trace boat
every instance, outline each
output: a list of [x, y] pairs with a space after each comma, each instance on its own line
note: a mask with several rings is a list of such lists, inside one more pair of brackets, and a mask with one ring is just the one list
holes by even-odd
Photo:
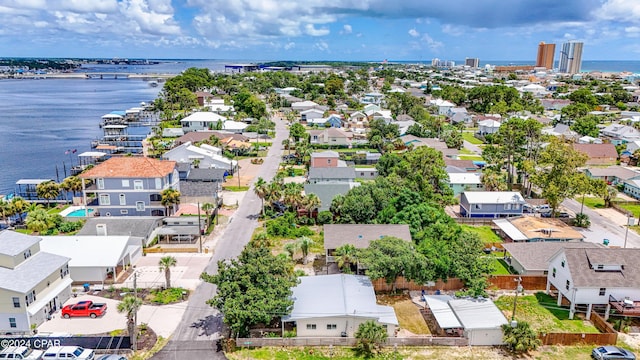
[[154, 87], [160, 86], [159, 85], [157, 81], [149, 81], [148, 84], [149, 82], [149, 86]]

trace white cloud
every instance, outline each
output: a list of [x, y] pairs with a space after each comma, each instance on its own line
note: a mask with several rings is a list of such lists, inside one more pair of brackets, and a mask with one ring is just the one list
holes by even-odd
[[314, 44], [314, 48], [321, 51], [329, 52], [329, 47], [328, 43], [322, 40], [320, 41], [319, 41]]
[[289, 42], [283, 46], [285, 50], [289, 50], [295, 48], [295, 42]]
[[343, 27], [342, 33], [345, 34], [351, 34], [353, 30], [352, 31], [352, 26], [348, 24], [344, 24]]
[[413, 37], [419, 37], [420, 35], [420, 34], [415, 28], [408, 30], [408, 34]]
[[465, 32], [463, 27], [461, 26], [456, 26], [448, 24], [446, 24], [442, 26], [442, 32], [453, 36], [459, 36], [464, 34]]
[[600, 9], [594, 12], [596, 17], [607, 20], [622, 21], [634, 22], [636, 23], [640, 22], [640, 3], [636, 0], [606, 0]]
[[313, 24], [307, 24], [305, 27], [305, 31], [307, 35], [314, 36], [325, 36], [329, 34], [330, 33], [329, 29], [325, 28], [320, 28], [316, 29]]

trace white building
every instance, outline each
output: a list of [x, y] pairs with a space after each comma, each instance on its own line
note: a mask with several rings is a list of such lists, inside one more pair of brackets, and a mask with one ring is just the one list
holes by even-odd
[[179, 121], [185, 133], [195, 131], [210, 130], [220, 128], [225, 122], [227, 118], [216, 113], [212, 112], [196, 112]]
[[283, 318], [283, 322], [295, 322], [297, 337], [353, 337], [361, 323], [372, 320], [386, 327], [388, 336], [393, 338], [398, 322], [393, 307], [377, 305], [374, 289], [369, 278], [365, 276], [338, 274], [336, 275], [306, 276], [300, 278], [300, 283], [292, 289], [293, 293], [294, 304], [291, 313]]
[[172, 160], [181, 163], [189, 163], [195, 166], [194, 162], [197, 162], [199, 168], [212, 168], [229, 170], [237, 168], [237, 161], [229, 159], [223, 156], [221, 148], [214, 147], [206, 144], [202, 144], [199, 146], [192, 145], [192, 143], [188, 141], [181, 145], [170, 150], [163, 154], [162, 158], [166, 160]]

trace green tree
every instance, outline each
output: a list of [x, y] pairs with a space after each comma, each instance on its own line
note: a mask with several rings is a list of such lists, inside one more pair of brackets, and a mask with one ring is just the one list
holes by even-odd
[[201, 209], [204, 211], [205, 211], [207, 221], [207, 225], [211, 223], [211, 217], [212, 213], [216, 208], [217, 207], [215, 204], [211, 203], [205, 203], [201, 205]]
[[75, 176], [70, 176], [66, 178], [65, 178], [60, 185], [61, 189], [67, 192], [71, 192], [74, 195], [82, 190], [82, 181], [79, 177]]
[[386, 341], [388, 336], [387, 331], [383, 325], [379, 324], [372, 320], [368, 320], [365, 322], [360, 324], [355, 334], [356, 341], [355, 350], [357, 354], [366, 358], [370, 358], [375, 356], [382, 351], [382, 344]]
[[392, 284], [393, 291], [395, 291], [395, 282], [398, 276], [403, 276], [408, 280], [412, 280], [418, 282], [424, 282], [432, 279], [433, 275], [430, 270], [430, 265], [428, 260], [414, 248], [412, 242], [407, 241], [394, 237], [385, 236], [385, 237], [371, 241], [368, 248], [359, 251], [358, 256], [359, 261], [366, 269], [366, 275], [373, 279], [384, 278], [388, 284]]
[[585, 154], [576, 150], [569, 144], [567, 144], [556, 138], [552, 138], [550, 143], [541, 151], [537, 166], [537, 172], [531, 175], [531, 183], [540, 188], [542, 197], [546, 199], [552, 209], [553, 214], [555, 214], [560, 203], [566, 198], [575, 196], [580, 189], [581, 179], [586, 175], [578, 169], [586, 164], [587, 157]]
[[174, 206], [180, 203], [180, 198], [181, 194], [178, 190], [171, 188], [167, 188], [161, 192], [161, 203], [165, 208], [165, 212], [168, 217], [173, 211]]
[[2, 199], [0, 199], [0, 217], [2, 218], [6, 225], [9, 225], [8, 218], [12, 215], [13, 209], [10, 202], [5, 201]]
[[289, 130], [290, 132], [290, 136], [297, 142], [301, 139], [305, 139], [307, 136], [306, 130], [304, 126], [299, 123], [295, 123], [290, 126]]
[[22, 221], [23, 219], [23, 214], [27, 209], [29, 207], [29, 203], [21, 197], [17, 196], [11, 199], [12, 214], [13, 213], [18, 215], [20, 220]]
[[177, 260], [175, 257], [171, 256], [164, 256], [160, 258], [158, 265], [161, 272], [164, 272], [165, 278], [165, 284], [167, 289], [171, 288], [171, 268], [176, 266], [177, 264]]
[[312, 239], [306, 236], [302, 236], [297, 242], [297, 247], [301, 250], [303, 257], [303, 264], [306, 264], [309, 251], [314, 242]]
[[138, 311], [142, 305], [142, 300], [132, 295], [126, 295], [122, 300], [117, 306], [117, 311], [120, 313], [125, 313], [127, 320], [127, 328], [134, 351], [137, 350], [137, 325], [135, 322], [136, 316]]
[[51, 228], [55, 225], [53, 217], [49, 214], [48, 214], [46, 210], [42, 208], [36, 208], [35, 210], [29, 211], [25, 222], [27, 227], [30, 231], [37, 232], [41, 234], [45, 232]]
[[527, 322], [519, 321], [515, 327], [510, 324], [502, 324], [503, 336], [503, 340], [509, 350], [515, 353], [528, 353], [529, 351], [537, 349], [541, 345], [541, 341], [538, 337], [538, 334], [533, 330]]
[[593, 115], [585, 115], [587, 116], [580, 117], [576, 119], [570, 128], [575, 131], [579, 134], [585, 136], [598, 137], [600, 130], [598, 127], [598, 125], [600, 122], [597, 116]]
[[38, 197], [47, 200], [47, 206], [49, 206], [51, 200], [56, 199], [60, 194], [60, 189], [59, 185], [52, 180], [39, 183], [36, 187], [36, 192]]
[[254, 184], [254, 191], [259, 198], [261, 199], [262, 205], [262, 215], [264, 218], [265, 214], [264, 200], [267, 194], [268, 188], [268, 184], [262, 177], [258, 177], [258, 178]]
[[217, 286], [217, 292], [214, 298], [206, 302], [221, 311], [224, 315], [224, 320], [231, 332], [231, 337], [240, 337], [248, 335], [250, 326], [260, 323], [268, 324], [276, 317], [288, 314], [293, 304], [291, 297], [291, 288], [297, 284], [297, 279], [294, 273], [291, 260], [284, 256], [274, 256], [268, 248], [260, 247], [246, 247], [237, 259], [218, 262], [218, 273], [213, 275], [205, 273], [201, 276], [203, 280]]
[[345, 244], [338, 247], [335, 251], [334, 256], [337, 264], [340, 269], [343, 273], [351, 273], [351, 265], [357, 261], [357, 250], [354, 245], [350, 244]]

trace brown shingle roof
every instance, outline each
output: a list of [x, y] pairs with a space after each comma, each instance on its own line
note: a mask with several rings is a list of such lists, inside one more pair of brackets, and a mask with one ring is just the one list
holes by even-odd
[[[640, 249], [625, 249], [603, 248], [601, 249], [565, 249], [564, 252], [568, 267], [573, 281], [574, 287], [617, 287], [640, 288], [640, 264], [637, 260], [640, 255]], [[597, 271], [591, 268], [591, 264], [616, 265], [625, 265], [621, 271]]]
[[325, 249], [335, 249], [345, 244], [351, 244], [358, 248], [367, 248], [370, 242], [385, 236], [390, 236], [399, 238], [408, 241], [412, 241], [408, 225], [404, 224], [328, 224], [324, 226], [324, 245]]
[[602, 245], [586, 242], [554, 242], [521, 242], [503, 243], [502, 245], [515, 260], [522, 265], [526, 271], [543, 271], [548, 269], [550, 257], [563, 248], [598, 248]]
[[603, 158], [618, 159], [618, 154], [614, 144], [609, 143], [603, 144], [573, 144], [575, 150], [585, 153], [590, 158]]
[[176, 168], [176, 161], [161, 160], [145, 157], [113, 157], [85, 172], [80, 175], [81, 178], [154, 178], [163, 177], [171, 173]]

